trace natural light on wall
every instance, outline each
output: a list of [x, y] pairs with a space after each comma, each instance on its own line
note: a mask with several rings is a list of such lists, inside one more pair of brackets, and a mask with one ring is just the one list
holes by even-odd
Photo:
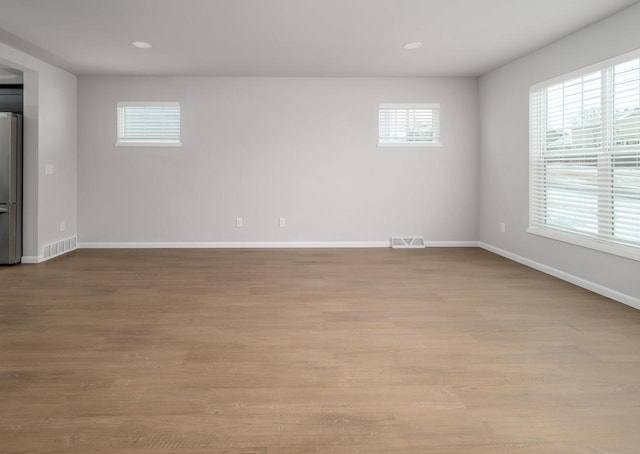
[[181, 117], [180, 104], [176, 102], [119, 102], [117, 106], [117, 146], [181, 146]]
[[640, 260], [640, 52], [635, 52], [532, 87], [530, 95], [530, 224], [529, 232]]

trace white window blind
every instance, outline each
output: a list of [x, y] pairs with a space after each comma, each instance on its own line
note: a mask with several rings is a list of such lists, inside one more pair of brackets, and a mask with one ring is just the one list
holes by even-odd
[[635, 58], [610, 61], [556, 81], [532, 87], [530, 95], [530, 232], [535, 233], [626, 256], [640, 259], [640, 58]]
[[436, 103], [420, 103], [408, 104], [384, 103], [379, 105], [379, 133], [378, 146], [440, 146], [440, 105]]
[[181, 119], [180, 104], [176, 102], [119, 102], [117, 106], [117, 140], [116, 145], [123, 146], [181, 146]]

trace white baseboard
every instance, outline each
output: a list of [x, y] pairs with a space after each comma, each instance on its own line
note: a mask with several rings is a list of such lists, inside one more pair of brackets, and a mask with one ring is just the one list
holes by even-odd
[[477, 245], [481, 248], [522, 264], [529, 267], [550, 275], [619, 302], [634, 308], [640, 310], [640, 299], [634, 297], [595, 283], [565, 272], [523, 257], [501, 249], [480, 241]]
[[[385, 248], [390, 247], [390, 241], [366, 241], [346, 242], [342, 241], [330, 242], [317, 241], [319, 242], [79, 242], [78, 247], [84, 249], [94, 248], [101, 249], [134, 248]], [[478, 247], [478, 241], [427, 241], [425, 247]]]
[[35, 264], [40, 263], [44, 261], [44, 257], [42, 256], [23, 256], [21, 259], [21, 263], [26, 264]]
[[475, 241], [426, 241], [425, 244], [427, 248], [432, 247], [478, 247], [479, 242]]
[[78, 246], [83, 249], [94, 248], [105, 249], [128, 248], [134, 249], [139, 248], [379, 248], [390, 247], [390, 241], [364, 241], [360, 242], [81, 242]]

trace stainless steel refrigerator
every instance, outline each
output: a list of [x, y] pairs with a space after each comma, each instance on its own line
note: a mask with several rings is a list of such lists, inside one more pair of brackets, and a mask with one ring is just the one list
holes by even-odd
[[20, 263], [22, 255], [22, 115], [8, 112], [0, 112], [0, 264], [4, 265]]

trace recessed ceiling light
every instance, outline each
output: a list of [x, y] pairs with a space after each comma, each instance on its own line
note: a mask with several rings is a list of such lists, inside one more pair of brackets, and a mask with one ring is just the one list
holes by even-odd
[[135, 47], [141, 49], [148, 49], [152, 47], [152, 44], [148, 42], [144, 41], [135, 41], [131, 43]]
[[412, 50], [420, 48], [424, 45], [423, 44], [422, 42], [415, 41], [417, 42], [410, 42], [403, 45], [403, 48], [408, 50]]

